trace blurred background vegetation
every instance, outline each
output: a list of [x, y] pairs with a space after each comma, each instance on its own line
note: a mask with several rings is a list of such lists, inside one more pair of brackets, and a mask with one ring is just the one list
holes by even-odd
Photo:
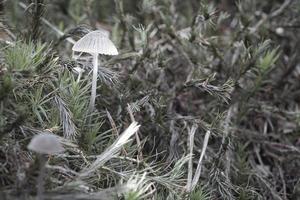
[[[300, 91], [299, 37], [300, 17], [300, 0], [185, 0], [1, 0], [0, 5], [0, 195], [5, 199], [124, 199], [128, 200], [143, 199], [191, 199], [196, 200], [233, 199], [246, 200], [251, 199], [300, 200], [300, 113], [299, 109]], [[72, 54], [72, 45], [92, 30], [106, 31], [120, 53], [116, 57], [100, 55], [96, 108], [93, 112], [87, 112], [90, 95], [92, 62], [89, 54], [83, 54], [79, 57]], [[62, 154], [47, 156], [45, 167], [40, 156], [28, 150], [27, 146], [33, 137], [45, 133], [55, 135], [66, 149]], [[123, 141], [125, 135], [137, 127], [136, 122], [141, 125], [137, 133], [131, 132], [131, 138]], [[42, 194], [37, 192], [42, 187]]]

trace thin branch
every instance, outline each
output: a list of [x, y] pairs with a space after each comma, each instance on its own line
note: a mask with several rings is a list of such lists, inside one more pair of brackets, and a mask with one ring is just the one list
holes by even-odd
[[[138, 148], [139, 161], [140, 160], [142, 160], [143, 159], [142, 148], [140, 139], [138, 134], [138, 130], [135, 134], [137, 144]], [[136, 122], [134, 117], [133, 112], [130, 105], [131, 104], [127, 104], [127, 110], [130, 116], [132, 123]]]
[[188, 193], [192, 191], [192, 183], [193, 167], [193, 154], [194, 140], [194, 136], [196, 131], [198, 127], [196, 124], [193, 124], [192, 128], [188, 131], [189, 139], [188, 146], [189, 150], [189, 154], [188, 171], [188, 176], [187, 181], [186, 190]]
[[208, 130], [205, 135], [205, 136], [203, 144], [202, 150], [198, 163], [194, 178], [193, 179], [191, 187], [192, 191], [197, 185], [200, 177], [202, 167], [202, 163], [207, 147], [209, 139], [211, 132], [212, 131]]
[[250, 34], [252, 34], [256, 32], [259, 28], [262, 25], [268, 20], [269, 20], [279, 15], [291, 4], [291, 0], [285, 0], [285, 2], [279, 7], [281, 8], [279, 8], [270, 14], [269, 15], [263, 14], [263, 16], [261, 20], [257, 22], [257, 24], [250, 28]]

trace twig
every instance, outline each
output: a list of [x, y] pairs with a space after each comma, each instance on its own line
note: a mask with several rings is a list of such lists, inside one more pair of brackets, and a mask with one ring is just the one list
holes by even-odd
[[291, 4], [291, 0], [285, 0], [285, 1], [281, 6], [280, 8], [276, 10], [272, 13], [271, 12], [270, 18], [276, 17], [277, 16], [281, 14], [284, 10], [285, 9]]
[[186, 190], [189, 194], [192, 190], [191, 191], [192, 183], [193, 167], [193, 154], [194, 140], [194, 136], [196, 131], [198, 127], [196, 124], [193, 124], [192, 128], [188, 131], [189, 139], [188, 146], [189, 150], [189, 154], [188, 171], [188, 176], [187, 181]]
[[286, 192], [287, 187], [286, 189], [286, 183], [284, 179], [284, 176], [283, 171], [280, 165], [277, 165], [279, 172], [279, 173], [282, 183], [283, 196], [284, 200], [288, 200], [287, 195], [287, 190]]
[[[116, 136], [117, 137], [119, 136], [118, 132], [117, 127], [111, 115], [108, 110], [106, 110], [107, 116], [110, 122], [112, 129], [113, 132]], [[126, 155], [127, 155], [127, 153], [124, 147], [122, 149], [123, 154]]]
[[[138, 148], [138, 154], [139, 160], [142, 160], [143, 159], [142, 148], [140, 139], [138, 134], [138, 130], [135, 134], [137, 144]], [[130, 116], [132, 123], [137, 121], [135, 119], [133, 113], [133, 112], [130, 106], [130, 104], [127, 104], [127, 110]]]
[[106, 113], [112, 128], [113, 132], [116, 136], [119, 136], [118, 133], [117, 127], [109, 111], [107, 110], [106, 109]]
[[291, 1], [292, 0], [285, 0], [285, 2], [279, 7], [281, 8], [279, 8], [270, 14], [269, 15], [263, 14], [263, 16], [261, 20], [257, 22], [257, 24], [250, 28], [250, 34], [252, 34], [256, 32], [258, 28], [268, 20], [270, 20], [270, 19], [275, 17], [279, 15], [290, 5]]
[[198, 163], [194, 178], [193, 179], [191, 187], [192, 191], [195, 188], [199, 180], [201, 172], [202, 164], [203, 159], [206, 151], [209, 139], [211, 132], [212, 131], [208, 130], [205, 135], [204, 141], [203, 144], [202, 150]]

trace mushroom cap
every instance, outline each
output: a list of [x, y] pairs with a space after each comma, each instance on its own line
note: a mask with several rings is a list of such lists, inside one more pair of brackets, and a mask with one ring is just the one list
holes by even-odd
[[74, 51], [90, 53], [102, 54], [107, 55], [117, 55], [118, 53], [117, 49], [113, 43], [107, 36], [104, 32], [100, 30], [97, 31], [93, 31], [87, 34], [75, 43], [72, 49]]
[[44, 133], [35, 136], [32, 138], [28, 146], [26, 147], [30, 150], [41, 154], [47, 154], [52, 155], [60, 153], [64, 151], [64, 149], [59, 139], [55, 136], [51, 134]]

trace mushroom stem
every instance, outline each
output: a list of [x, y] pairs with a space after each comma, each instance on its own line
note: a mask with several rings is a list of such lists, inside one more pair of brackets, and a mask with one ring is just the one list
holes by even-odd
[[93, 72], [92, 83], [92, 87], [90, 103], [89, 108], [89, 109], [91, 113], [94, 109], [95, 105], [96, 92], [97, 86], [98, 67], [98, 54], [94, 53], [93, 56]]
[[40, 154], [38, 157], [40, 165], [40, 169], [37, 181], [37, 199], [39, 200], [43, 200], [44, 198], [44, 182], [45, 184], [44, 179], [46, 174], [45, 171], [46, 173], [46, 168], [45, 166], [47, 162], [47, 158], [43, 155]]

